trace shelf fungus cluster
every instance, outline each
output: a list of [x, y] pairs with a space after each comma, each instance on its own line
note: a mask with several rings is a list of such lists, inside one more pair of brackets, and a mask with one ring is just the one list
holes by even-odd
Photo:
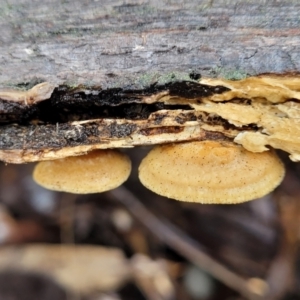
[[282, 76], [276, 75], [262, 75], [237, 81], [203, 78], [197, 82], [193, 81], [174, 82], [162, 85], [154, 84], [141, 90], [118, 88], [105, 90], [82, 86], [71, 88], [63, 85], [55, 87], [48, 83], [42, 83], [26, 91], [0, 90], [0, 160], [9, 163], [22, 163], [40, 161], [33, 172], [36, 181], [47, 188], [75, 193], [94, 193], [112, 189], [123, 183], [129, 175], [131, 167], [129, 159], [123, 154], [112, 149], [148, 145], [156, 145], [142, 162], [139, 168], [140, 181], [148, 188], [161, 195], [178, 200], [203, 203], [238, 203], [254, 199], [267, 194], [279, 185], [284, 175], [284, 167], [273, 149], [280, 149], [289, 153], [291, 160], [300, 162], [300, 77], [294, 74]]

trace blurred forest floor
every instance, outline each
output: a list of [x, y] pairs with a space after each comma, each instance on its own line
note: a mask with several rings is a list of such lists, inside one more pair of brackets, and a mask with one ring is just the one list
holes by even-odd
[[31, 175], [34, 164], [16, 165], [0, 163], [0, 243], [0, 300], [50, 299], [115, 300], [123, 299], [146, 300], [196, 299], [207, 300], [224, 299], [228, 300], [255, 299], [300, 299], [300, 254], [298, 245], [300, 234], [300, 169], [298, 164], [291, 163], [285, 154], [281, 155], [286, 164], [287, 172], [283, 183], [271, 194], [261, 199], [238, 205], [205, 205], [179, 202], [159, 196], [145, 189], [139, 182], [137, 175], [138, 164], [150, 149], [143, 147], [124, 151], [132, 158], [133, 170], [129, 179], [122, 187], [108, 193], [85, 195], [74, 195], [49, 191], [40, 187], [33, 182]]

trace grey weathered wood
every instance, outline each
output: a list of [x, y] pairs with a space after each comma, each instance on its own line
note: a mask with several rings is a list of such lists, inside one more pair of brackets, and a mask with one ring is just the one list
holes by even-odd
[[99, 1], [65, 0], [40, 1], [24, 0], [0, 0], [0, 85], [4, 86], [25, 83], [35, 78], [59, 84], [65, 83], [72, 84], [82, 83], [89, 84], [99, 84], [104, 88], [129, 85], [139, 87], [158, 80], [162, 81], [169, 80], [173, 75], [179, 79], [186, 79], [191, 71], [205, 75], [214, 76], [219, 74], [226, 77], [238, 78], [247, 74], [300, 71], [300, 2], [291, 0], [236, 0], [192, 1], [174, 0], [151, 0], [147, 1], [137, 0], [103, 0]]

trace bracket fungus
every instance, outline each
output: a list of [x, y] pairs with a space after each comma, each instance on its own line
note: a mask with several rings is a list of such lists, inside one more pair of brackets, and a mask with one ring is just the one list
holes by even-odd
[[42, 186], [51, 190], [68, 192], [76, 194], [81, 194], [98, 193], [114, 189], [126, 181], [130, 174], [131, 170], [131, 161], [126, 155], [116, 150], [95, 150], [85, 155], [69, 157], [56, 160], [39, 162], [36, 166], [33, 173], [33, 177], [36, 182]]
[[239, 203], [261, 197], [272, 191], [282, 181], [285, 171], [282, 163], [273, 151], [258, 153], [249, 152], [242, 147], [229, 142], [205, 141], [194, 141], [196, 142], [161, 145], [154, 148], [144, 159], [139, 168], [139, 177], [142, 183], [148, 188], [158, 194], [181, 201], [195, 202], [207, 204], [224, 204]]
[[[279, 184], [284, 174], [283, 167], [271, 148], [283, 150], [288, 153], [293, 161], [300, 161], [300, 74], [285, 74], [283, 75], [261, 75], [234, 81], [222, 79], [201, 78], [197, 81], [183, 81], [160, 84], [156, 83], [141, 89], [134, 89], [129, 87], [105, 89], [83, 86], [71, 87], [63, 85], [55, 87], [49, 83], [42, 83], [27, 91], [10, 91], [0, 90], [0, 160], [10, 163], [22, 163], [38, 161], [57, 160], [54, 165], [59, 163], [69, 164], [68, 159], [60, 161], [60, 159], [81, 155], [93, 150], [165, 144], [154, 149], [140, 166], [140, 176], [143, 183], [151, 189], [166, 196], [186, 201], [198, 201], [204, 203], [236, 203], [256, 198], [266, 194]], [[174, 155], [163, 163], [166, 151], [172, 153], [180, 153], [178, 161]], [[182, 189], [175, 192], [175, 178]], [[152, 181], [157, 181], [158, 188], [150, 187]], [[197, 177], [196, 169], [202, 170], [203, 176]], [[173, 165], [174, 171], [168, 171], [168, 165]], [[157, 168], [157, 176], [150, 165]], [[154, 152], [157, 156], [157, 161], [153, 160]], [[80, 175], [73, 183], [82, 179]], [[83, 192], [77, 187], [76, 193]], [[62, 164], [60, 170], [66, 168]]]

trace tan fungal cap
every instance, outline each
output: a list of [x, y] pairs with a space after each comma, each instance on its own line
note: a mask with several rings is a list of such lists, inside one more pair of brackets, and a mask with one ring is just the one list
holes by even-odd
[[139, 176], [142, 183], [148, 188], [158, 194], [181, 201], [196, 202], [206, 204], [222, 204], [239, 203], [261, 197], [269, 193], [282, 181], [285, 171], [282, 163], [273, 151], [269, 151], [261, 153], [253, 153], [246, 150], [242, 147], [232, 143], [227, 142], [205, 141], [197, 141], [195, 142], [161, 145], [154, 148], [144, 159], [139, 168]]
[[38, 163], [35, 168], [33, 173], [33, 177], [36, 182], [42, 186], [51, 190], [68, 192], [78, 194], [82, 194], [97, 193], [107, 191], [117, 187], [126, 181], [131, 171], [131, 163], [129, 159], [126, 155], [115, 150], [96, 150], [85, 155], [65, 158], [52, 161], [46, 161]]

